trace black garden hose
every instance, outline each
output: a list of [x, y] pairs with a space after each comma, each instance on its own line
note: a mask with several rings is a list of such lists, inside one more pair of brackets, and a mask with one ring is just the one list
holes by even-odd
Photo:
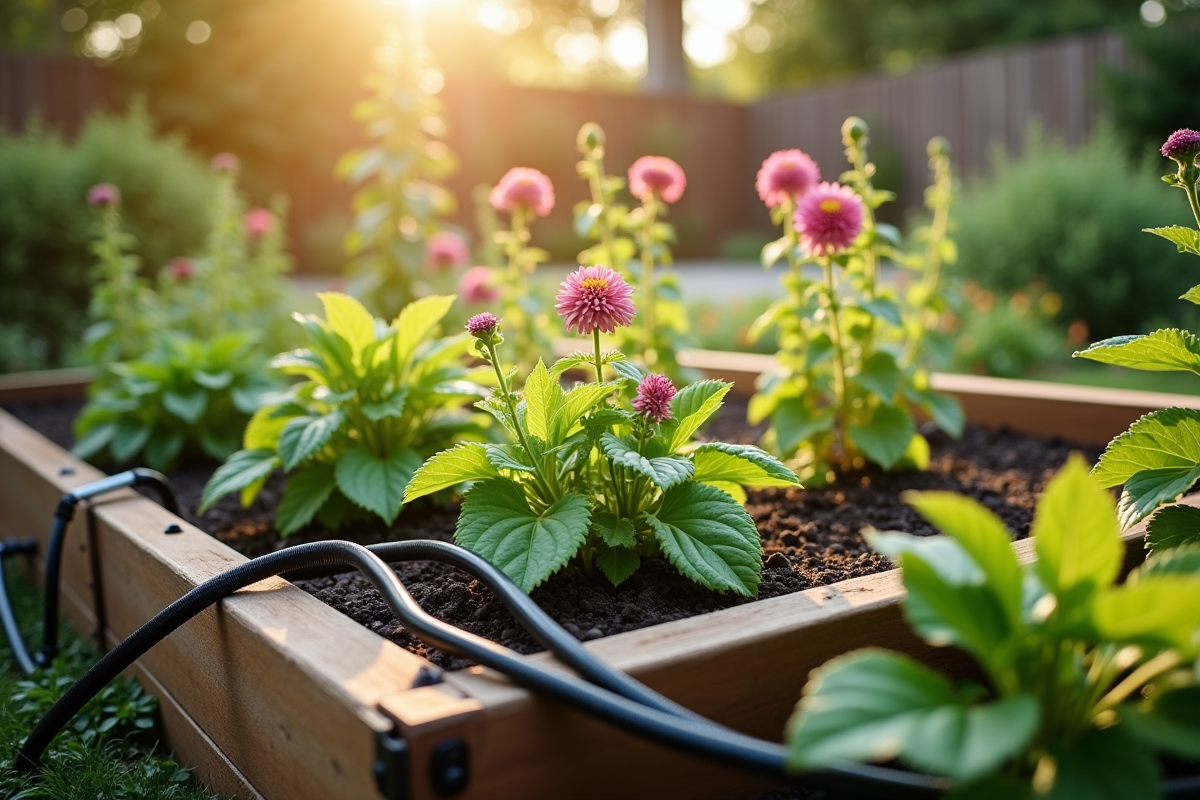
[[2, 623], [5, 635], [10, 644], [10, 649], [19, 668], [25, 675], [31, 674], [36, 666], [27, 649], [14, 612], [10, 602], [4, 565], [4, 560], [11, 555], [20, 554], [30, 554], [36, 552], [37, 540], [31, 538], [26, 540], [0, 542], [0, 623]]
[[[784, 780], [795, 780], [785, 769], [785, 748], [780, 744], [763, 741], [716, 725], [653, 708], [590, 683], [523, 658], [490, 641], [458, 629], [423, 612], [393, 571], [364, 547], [347, 542], [333, 541], [300, 545], [257, 558], [197, 586], [143, 625], [86, 672], [37, 724], [16, 757], [17, 768], [33, 772], [48, 745], [93, 696], [163, 638], [210, 605], [240, 589], [275, 575], [332, 564], [346, 564], [362, 572], [376, 587], [404, 626], [426, 643], [473, 660], [506, 675], [520, 685], [551, 696], [590, 715], [664, 745], [725, 764]], [[806, 776], [806, 780], [840, 790], [884, 790], [893, 798], [934, 798], [950, 786], [942, 779], [867, 765], [849, 764]], [[443, 545], [423, 551], [422, 557], [449, 560]]]

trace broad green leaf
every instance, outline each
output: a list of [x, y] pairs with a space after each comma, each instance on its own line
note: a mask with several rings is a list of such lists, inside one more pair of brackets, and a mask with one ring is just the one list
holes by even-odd
[[379, 516], [390, 525], [399, 513], [404, 500], [405, 491], [414, 474], [422, 465], [421, 457], [414, 450], [402, 449], [385, 458], [379, 458], [365, 447], [357, 446], [345, 451], [338, 459], [335, 472], [337, 487], [349, 499], [357, 505]]
[[1111, 442], [1092, 471], [1104, 487], [1119, 486], [1140, 471], [1164, 468], [1192, 468], [1200, 463], [1200, 410], [1177, 408], [1170, 408], [1147, 414], [1134, 423], [1129, 429]]
[[760, 254], [760, 260], [764, 269], [770, 269], [775, 263], [784, 258], [791, 243], [791, 239], [788, 235], [770, 242], [763, 247]]
[[148, 441], [153, 429], [151, 425], [143, 424], [135, 419], [126, 417], [118, 420], [116, 424], [111, 444], [112, 459], [118, 464], [124, 464], [132, 460], [142, 449]]
[[905, 455], [916, 429], [913, 419], [907, 410], [898, 406], [881, 405], [875, 409], [869, 422], [864, 425], [851, 425], [849, 431], [851, 440], [867, 458], [886, 469], [890, 469]]
[[1194, 760], [1200, 759], [1200, 686], [1188, 686], [1178, 689], [1152, 692], [1148, 700], [1136, 704], [1130, 703], [1119, 707], [1120, 725], [1125, 727], [1138, 739], [1151, 745], [1156, 749], [1179, 758]]
[[1145, 544], [1146, 548], [1156, 551], [1163, 550], [1200, 542], [1200, 508], [1180, 505], [1161, 509], [1148, 523]]
[[148, 467], [162, 471], [168, 470], [185, 446], [187, 438], [184, 431], [176, 429], [167, 429], [159, 427], [155, 429], [144, 449], [145, 460]]
[[1175, 226], [1148, 228], [1143, 231], [1165, 238], [1177, 246], [1178, 252], [1200, 255], [1200, 231], [1187, 227]]
[[434, 455], [418, 468], [404, 491], [404, 502], [410, 502], [416, 499], [467, 481], [478, 481], [498, 477], [499, 473], [489, 459], [485, 445], [477, 443], [464, 443]]
[[887, 403], [891, 402], [899, 390], [903, 376], [902, 372], [895, 359], [890, 353], [879, 351], [874, 353], [865, 360], [860, 371], [853, 379], [866, 389], [879, 397]]
[[603, 511], [593, 512], [591, 523], [591, 530], [600, 536], [606, 545], [613, 547], [633, 547], [637, 544], [633, 523], [625, 518], [620, 518], [611, 512]]
[[504, 479], [492, 479], [475, 485], [464, 500], [456, 534], [456, 541], [496, 565], [524, 591], [530, 591], [563, 566], [575, 555], [587, 536], [590, 517], [589, 500], [581, 494], [570, 493], [557, 500], [550, 508], [539, 514], [531, 509], [520, 487]]
[[1129, 335], [1113, 337], [1093, 344], [1085, 350], [1075, 352], [1073, 356], [1113, 365], [1149, 371], [1189, 371], [1200, 374], [1200, 339], [1188, 332], [1177, 329], [1162, 329], [1146, 335]]
[[992, 512], [974, 500], [948, 492], [908, 492], [903, 498], [912, 505], [932, 524], [945, 534], [959, 543], [985, 576], [987, 586], [994, 592], [1009, 623], [1015, 626], [1021, 618], [1022, 571], [1012, 547], [1012, 537], [1002, 521]]
[[791, 454], [805, 441], [832, 429], [834, 422], [834, 415], [826, 408], [816, 408], [802, 398], [789, 398], [779, 402], [772, 418], [772, 423], [775, 431], [778, 448], [783, 454]]
[[333, 435], [345, 423], [345, 414], [340, 409], [321, 416], [301, 416], [290, 419], [280, 432], [278, 447], [283, 469], [290, 471], [316, 453], [329, 442]]
[[421, 343], [425, 340], [446, 315], [455, 300], [455, 296], [429, 296], [414, 301], [403, 309], [393, 324], [397, 331], [397, 360], [402, 366], [408, 363]]
[[276, 526], [283, 537], [287, 537], [309, 523], [317, 512], [329, 498], [336, 486], [333, 468], [327, 464], [316, 462], [290, 475], [286, 484], [285, 493], [276, 513]]
[[1069, 748], [1056, 748], [1053, 753], [1057, 762], [1052, 789], [1046, 795], [1038, 795], [1048, 800], [1129, 800], [1145, 798], [1149, 800], [1159, 797], [1159, 768], [1151, 750], [1132, 738], [1122, 727], [1118, 725], [1101, 730], [1091, 729], [1073, 742]]
[[1088, 471], [1082, 457], [1074, 453], [1059, 473], [1050, 481], [1038, 503], [1031, 532], [1037, 555], [1036, 570], [1044, 586], [1057, 596], [1060, 607], [1077, 606], [1096, 591], [1111, 585], [1120, 571], [1124, 549], [1120, 540], [1113, 500]]
[[625, 547], [606, 546], [602, 546], [596, 557], [596, 565], [615, 587], [618, 586], [632, 576], [640, 566], [641, 560], [637, 553]]
[[794, 472], [758, 447], [747, 445], [716, 443], [706, 443], [698, 447], [691, 456], [695, 467], [694, 479], [705, 483], [728, 482], [757, 487], [798, 485], [799, 481]]
[[245, 430], [242, 443], [245, 450], [253, 450], [262, 449], [273, 450], [277, 449], [281, 432], [288, 422], [290, 417], [276, 415], [277, 406], [264, 406], [253, 414]]
[[701, 481], [707, 485], [712, 486], [728, 494], [740, 505], [745, 506], [748, 500], [747, 493], [741, 484], [724, 481]]
[[1126, 482], [1122, 492], [1119, 508], [1119, 521], [1123, 529], [1128, 529], [1150, 514], [1161, 505], [1173, 501], [1188, 491], [1200, 476], [1200, 464], [1192, 468], [1175, 467], [1147, 470], [1136, 474]]
[[199, 511], [202, 515], [217, 501], [231, 492], [240, 490], [269, 475], [279, 464], [274, 451], [270, 449], [248, 449], [236, 452], [215, 471], [204, 488], [200, 503]]
[[861, 308], [872, 316], [896, 326], [903, 325], [901, 309], [895, 301], [885, 298], [877, 298], [861, 303]]
[[[529, 375], [526, 381], [523, 393], [526, 410], [525, 415], [525, 424], [529, 433], [549, 442], [552, 426], [561, 412], [564, 400], [564, 393], [556, 380], [550, 374], [544, 363], [540, 360]], [[551, 446], [558, 444], [554, 441]]]
[[552, 446], [556, 446], [568, 437], [583, 415], [595, 407], [620, 386], [620, 383], [585, 383], [577, 386], [564, 395], [560, 411], [554, 417], [549, 441]]
[[732, 497], [712, 486], [688, 481], [667, 491], [657, 512], [644, 515], [668, 560], [687, 577], [711, 589], [732, 591], [745, 596], [756, 596], [761, 576], [761, 540], [753, 520]]
[[167, 411], [187, 423], [195, 424], [203, 414], [208, 405], [208, 394], [202, 389], [197, 388], [187, 392], [165, 391], [162, 397], [162, 404]]
[[611, 362], [611, 366], [621, 377], [638, 383], [648, 374], [644, 369], [633, 363], [625, 360]]
[[491, 465], [497, 469], [506, 469], [521, 472], [533, 472], [536, 470], [523, 454], [523, 448], [518, 451], [519, 445], [507, 445], [487, 444], [486, 453]]
[[80, 459], [88, 460], [105, 449], [113, 439], [116, 429], [115, 423], [105, 422], [89, 428], [82, 435], [78, 437], [71, 452]]
[[376, 339], [374, 318], [359, 301], [346, 294], [334, 292], [325, 292], [316, 294], [323, 306], [327, 322], [331, 330], [339, 335], [349, 343], [355, 355], [355, 360], [361, 364], [361, 355], [363, 350]]
[[1134, 644], [1157, 648], [1174, 647], [1186, 652], [1194, 652], [1200, 629], [1200, 581], [1193, 576], [1165, 575], [1142, 576], [1137, 582], [1109, 588], [1095, 597], [1092, 609], [1092, 620], [1096, 630], [1104, 640], [1126, 644]]
[[362, 411], [367, 418], [375, 423], [384, 419], [401, 417], [405, 409], [409, 394], [409, 386], [403, 386], [378, 403], [366, 403], [362, 405]]
[[717, 380], [702, 380], [680, 390], [670, 402], [672, 416], [676, 423], [672, 430], [668, 452], [674, 452], [690, 442], [695, 433], [711, 415], [719, 409], [732, 384]]
[[1158, 551], [1150, 555], [1129, 577], [1129, 582], [1134, 583], [1145, 577], [1164, 575], [1179, 575], [1200, 577], [1200, 542]]
[[912, 392], [913, 398], [938, 427], [952, 437], [957, 438], [961, 436], [965, 425], [965, 413], [959, 400], [952, 395], [930, 390]]
[[601, 444], [605, 454], [614, 464], [647, 477], [657, 486], [664, 490], [688, 480], [694, 473], [693, 463], [687, 458], [676, 456], [665, 456], [650, 458], [642, 455], [625, 441], [611, 433], [606, 432], [601, 435]]
[[947, 678], [903, 655], [869, 648], [841, 656], [815, 670], [787, 730], [788, 765], [792, 770], [817, 769], [843, 761], [885, 761], [898, 758], [916, 768], [965, 782], [989, 775], [1026, 746], [1038, 726], [1039, 710], [1035, 698], [1024, 694], [975, 706], [965, 704]]
[[1200, 305], [1200, 286], [1194, 286], [1179, 298], [1190, 302], [1194, 304]]
[[792, 312], [792, 302], [787, 298], [782, 298], [773, 302], [751, 325], [745, 335], [746, 341], [752, 344], [758, 342], [765, 333], [787, 315]]
[[201, 386], [212, 391], [220, 391], [229, 387], [232, 382], [234, 377], [233, 373], [227, 370], [216, 373], [211, 373], [200, 370], [195, 370], [192, 374], [192, 379]]

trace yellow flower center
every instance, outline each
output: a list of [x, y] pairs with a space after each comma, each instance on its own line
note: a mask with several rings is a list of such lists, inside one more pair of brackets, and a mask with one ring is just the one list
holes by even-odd
[[580, 282], [583, 289], [591, 291], [601, 291], [608, 288], [608, 281], [606, 278], [592, 277], [587, 277]]
[[821, 201], [819, 207], [822, 212], [829, 213], [835, 213], [842, 210], [842, 202], [836, 199], [829, 198]]

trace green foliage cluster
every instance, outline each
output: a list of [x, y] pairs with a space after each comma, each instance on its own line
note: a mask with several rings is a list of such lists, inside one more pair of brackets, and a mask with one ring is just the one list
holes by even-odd
[[[509, 214], [509, 228], [492, 230], [492, 241], [504, 254], [505, 268], [493, 272], [495, 289], [499, 290], [501, 307], [513, 333], [509, 338], [509, 349], [513, 352], [515, 362], [525, 370], [532, 368], [540, 353], [551, 350], [550, 333], [551, 317], [545, 312], [543, 298], [531, 291], [529, 279], [539, 266], [550, 259], [549, 252], [532, 244], [532, 223], [538, 217], [533, 210], [518, 203]], [[486, 233], [500, 215], [488, 204], [493, 213], [485, 217], [483, 213], [478, 216], [482, 233]]]
[[1149, 237], [1131, 238], [1126, 232], [1155, 225], [1184, 223], [1187, 211], [1172, 203], [1150, 178], [1157, 173], [1152, 165], [1131, 163], [1115, 136], [1110, 131], [1100, 131], [1084, 146], [1071, 150], [1031, 129], [1021, 158], [996, 154], [992, 178], [970, 185], [960, 196], [954, 215], [959, 252], [958, 273], [997, 293], [1008, 294], [1040, 281], [1063, 298], [1062, 319], [1085, 322], [1092, 336], [1103, 337], [1143, 330], [1161, 320], [1179, 320], [1180, 314], [1170, 300], [1189, 287], [1184, 259], [1161, 251]]
[[[816, 257], [806, 254], [793, 220], [796, 200], [786, 200], [772, 209], [773, 220], [784, 227], [784, 236], [762, 248], [762, 263], [766, 269], [785, 258], [790, 268], [783, 278], [786, 295], [771, 305], [755, 323], [750, 334], [751, 341], [778, 325], [779, 367], [762, 378], [748, 410], [750, 424], [772, 421], [765, 439], [768, 448], [798, 463], [804, 480], [831, 481], [837, 470], [861, 465], [864, 459], [888, 469], [904, 465], [923, 469], [928, 463], [929, 445], [917, 431], [910, 405], [919, 407], [950, 435], [960, 435], [965, 419], [957, 400], [931, 389], [926, 364], [944, 361], [953, 347], [949, 336], [940, 329], [940, 319], [950, 306], [942, 284], [942, 266], [956, 259], [956, 248], [947, 235], [953, 181], [946, 142], [934, 139], [929, 149], [934, 181], [926, 196], [933, 221], [913, 233], [919, 246], [906, 253], [896, 228], [876, 222], [874, 211], [894, 196], [873, 186], [874, 165], [868, 160], [866, 123], [852, 116], [841, 128], [851, 169], [840, 177], [861, 198], [865, 209], [863, 230], [848, 250]], [[914, 273], [903, 294], [879, 282], [879, 268], [885, 258]], [[823, 268], [823, 280], [811, 280], [802, 269], [812, 262]]]
[[[693, 445], [693, 435], [720, 406], [731, 385], [710, 379], [687, 386], [670, 399], [670, 416], [659, 421], [640, 413], [616, 395], [645, 379], [647, 374], [618, 351], [572, 354], [548, 368], [540, 360], [518, 393], [511, 388], [517, 369], [505, 372], [496, 351], [503, 338], [495, 327], [480, 333], [475, 353], [494, 367], [498, 389], [478, 405], [498, 420], [511, 439], [506, 444], [464, 443], [431, 457], [414, 475], [404, 494], [407, 501], [471, 481], [456, 529], [456, 541], [497, 565], [525, 591], [530, 591], [575, 558], [586, 571], [596, 567], [616, 586], [634, 574], [644, 557], [664, 556], [685, 576], [709, 588], [755, 597], [762, 572], [761, 545], [756, 526], [734, 495], [744, 496], [741, 486], [795, 486], [796, 475], [756, 446], [714, 443]], [[564, 391], [560, 382], [565, 371], [594, 368], [597, 380]], [[606, 366], [616, 372], [614, 381], [602, 380]]]
[[907, 594], [902, 601], [906, 620], [925, 641], [937, 647], [953, 646], [967, 652], [979, 666], [987, 684], [958, 683], [904, 655], [879, 649], [860, 650], [838, 658], [814, 672], [787, 732], [790, 763], [796, 769], [820, 768], [843, 760], [899, 760], [909, 766], [953, 779], [953, 798], [1028, 800], [1039, 798], [1159, 798], [1160, 755], [1200, 759], [1200, 546], [1154, 555], [1118, 586], [1123, 551], [1114, 501], [1076, 455], [1049, 485], [1039, 502], [1032, 532], [1037, 561], [1022, 568], [1012, 550], [1010, 535], [998, 518], [975, 501], [944, 493], [913, 493], [908, 500], [946, 536], [921, 538], [899, 533], [875, 533], [870, 540], [877, 550], [900, 559]]
[[965, 303], [959, 315], [959, 326], [953, 364], [956, 369], [966, 372], [1014, 379], [1025, 378], [1067, 354], [1066, 341], [1054, 322], [1062, 301], [1056, 293], [1039, 292], [1037, 287], [1019, 291], [1006, 298], [969, 283], [964, 289]]
[[[1145, 415], [1109, 444], [1093, 471], [1105, 487], [1123, 485], [1120, 503], [1121, 524], [1127, 528], [1153, 514], [1146, 537], [1146, 547], [1154, 550], [1200, 543], [1200, 509], [1182, 506], [1157, 509], [1178, 499], [1200, 479], [1200, 410], [1170, 408]], [[1122, 335], [1099, 341], [1074, 356], [1138, 370], [1192, 372], [1200, 375], [1200, 338], [1184, 329], [1166, 328], [1144, 335]], [[1193, 147], [1191, 153], [1177, 157], [1178, 172], [1162, 176], [1166, 183], [1185, 192], [1197, 227], [1174, 226], [1149, 228], [1145, 231], [1172, 242], [1179, 253], [1200, 256], [1200, 164], [1195, 163], [1199, 147]], [[1200, 305], [1200, 285], [1190, 289], [1179, 298]]]
[[[0, 317], [15, 346], [34, 355], [45, 366], [57, 366], [69, 360], [80, 335], [91, 288], [89, 244], [94, 236], [95, 216], [84, 200], [89, 187], [106, 181], [121, 186], [126, 224], [137, 241], [135, 252], [145, 264], [159, 264], [200, 247], [206, 232], [205, 211], [215, 185], [203, 163], [187, 150], [180, 138], [160, 135], [143, 109], [136, 104], [124, 116], [93, 115], [73, 141], [68, 141], [35, 121], [22, 133], [0, 133], [0, 257]], [[12, 350], [0, 351], [0, 362], [14, 359]]]
[[436, 338], [437, 329], [455, 299], [451, 296], [432, 296], [410, 303], [390, 325], [371, 316], [361, 303], [342, 293], [319, 294], [326, 317], [295, 315], [305, 335], [307, 347], [277, 356], [273, 365], [283, 373], [303, 379], [261, 405], [245, 429], [242, 446], [210, 479], [201, 499], [201, 513], [227, 494], [240, 491], [243, 504], [249, 506], [270, 474], [281, 467], [289, 477], [275, 520], [281, 535], [288, 536], [316, 519], [331, 530], [352, 519], [373, 515], [391, 524], [400, 512], [407, 486], [424, 458], [462, 439], [484, 439], [485, 429], [477, 416], [459, 410], [465, 402], [485, 396], [473, 373], [461, 363], [471, 344], [468, 334]]

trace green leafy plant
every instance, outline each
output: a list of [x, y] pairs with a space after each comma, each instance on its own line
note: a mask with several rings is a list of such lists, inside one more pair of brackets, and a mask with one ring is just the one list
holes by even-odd
[[1064, 335], [1052, 322], [1061, 305], [1061, 299], [1056, 293], [1043, 291], [1038, 285], [1003, 297], [969, 282], [962, 288], [967, 307], [958, 315], [959, 327], [953, 365], [961, 371], [1015, 379], [1029, 376], [1051, 362], [1064, 359], [1068, 349]]
[[[1200, 479], [1200, 410], [1170, 408], [1145, 415], [1110, 443], [1093, 471], [1104, 486], [1123, 485], [1120, 503], [1121, 524], [1127, 528], [1152, 515], [1145, 540], [1147, 548], [1158, 549], [1200, 542], [1200, 510], [1183, 505], [1155, 510], [1178, 499]], [[1200, 339], [1184, 329], [1167, 328], [1144, 335], [1119, 336], [1103, 340], [1073, 355], [1081, 358], [1140, 370], [1200, 372]], [[1168, 184], [1185, 192], [1198, 228], [1175, 226], [1144, 229], [1169, 241], [1182, 253], [1200, 256], [1200, 203], [1197, 196], [1200, 172], [1196, 159], [1200, 154], [1200, 133], [1186, 129], [1175, 132], [1162, 147], [1163, 155], [1177, 161], [1177, 171], [1162, 178]], [[1188, 291], [1180, 298], [1200, 305], [1200, 285]]]
[[[805, 479], [832, 481], [838, 469], [855, 468], [870, 460], [886, 469], [904, 465], [925, 468], [929, 445], [917, 431], [911, 407], [916, 405], [951, 435], [960, 435], [964, 422], [961, 408], [952, 397], [931, 390], [926, 363], [948, 348], [939, 321], [948, 304], [941, 281], [942, 266], [956, 257], [953, 244], [947, 237], [952, 180], [946, 143], [938, 138], [929, 144], [934, 183], [927, 195], [933, 222], [916, 233], [922, 250], [905, 254], [897, 229], [875, 222], [874, 211], [893, 196], [873, 187], [874, 165], [867, 159], [867, 125], [852, 117], [841, 128], [851, 169], [840, 177], [844, 184], [819, 183], [819, 167], [801, 150], [779, 151], [765, 160], [756, 187], [785, 235], [762, 249], [762, 263], [766, 268], [785, 258], [791, 270], [783, 278], [786, 295], [768, 308], [749, 333], [752, 341], [774, 326], [779, 326], [779, 369], [765, 376], [748, 409], [751, 424], [771, 419], [765, 445], [785, 458], [794, 459]], [[879, 268], [885, 258], [917, 273], [904, 298], [879, 282]], [[803, 269], [811, 263], [820, 268], [823, 277], [814, 280]]]
[[[455, 540], [496, 564], [525, 591], [530, 591], [574, 559], [587, 571], [597, 567], [616, 586], [630, 577], [647, 557], [666, 557], [684, 576], [711, 589], [756, 596], [761, 573], [761, 543], [755, 525], [734, 495], [745, 498], [741, 486], [789, 486], [798, 483], [795, 474], [755, 446], [715, 443], [693, 444], [693, 435], [719, 408], [731, 385], [708, 379], [678, 390], [664, 374], [648, 374], [618, 351], [601, 352], [597, 326], [593, 353], [575, 353], [548, 367], [539, 360], [519, 393], [512, 388], [516, 370], [505, 370], [498, 355], [500, 319], [486, 312], [471, 318], [467, 328], [476, 338], [476, 354], [494, 368], [498, 389], [478, 406], [495, 416], [511, 439], [505, 444], [467, 443], [437, 454], [420, 467], [405, 491], [406, 502], [469, 481]], [[633, 291], [616, 272], [606, 267], [582, 267], [578, 273], [585, 290], [605, 294], [614, 306]], [[595, 381], [563, 389], [561, 378], [568, 370], [594, 371]], [[559, 307], [588, 304], [588, 295], [572, 292], [570, 278], [559, 298]], [[637, 385], [632, 402], [618, 400], [620, 389]], [[606, 367], [616, 375], [613, 381], [603, 379]], [[630, 304], [623, 324], [634, 315]]]
[[371, 515], [391, 524], [400, 512], [406, 487], [424, 458], [460, 440], [485, 438], [481, 417], [462, 410], [463, 403], [485, 396], [473, 379], [479, 375], [462, 364], [472, 340], [466, 334], [436, 339], [435, 331], [453, 303], [454, 296], [432, 296], [410, 303], [390, 325], [372, 317], [360, 302], [342, 293], [319, 294], [326, 317], [296, 315], [309, 346], [278, 356], [273, 363], [282, 373], [303, 379], [258, 409], [245, 430], [242, 446], [211, 478], [201, 498], [201, 513], [227, 494], [240, 491], [243, 504], [250, 504], [270, 474], [281, 467], [289, 477], [275, 520], [281, 535], [288, 536], [315, 519], [332, 530], [354, 517]]
[[1124, 557], [1114, 500], [1090, 474], [1082, 459], [1075, 455], [1051, 482], [1039, 502], [1032, 533], [1037, 562], [1021, 567], [1002, 521], [974, 501], [947, 493], [913, 493], [907, 499], [946, 536], [921, 537], [879, 532], [870, 537], [875, 548], [900, 560], [905, 585], [904, 614], [914, 631], [934, 647], [956, 646], [976, 660], [986, 684], [953, 681], [904, 655], [873, 648], [838, 657], [814, 672], [788, 728], [789, 762], [797, 770], [825, 767], [840, 760], [884, 761], [896, 758], [912, 768], [952, 778], [955, 798], [1158, 798], [1159, 754], [1200, 759], [1200, 572], [1200, 547], [1152, 557], [1122, 584], [1115, 583]]

